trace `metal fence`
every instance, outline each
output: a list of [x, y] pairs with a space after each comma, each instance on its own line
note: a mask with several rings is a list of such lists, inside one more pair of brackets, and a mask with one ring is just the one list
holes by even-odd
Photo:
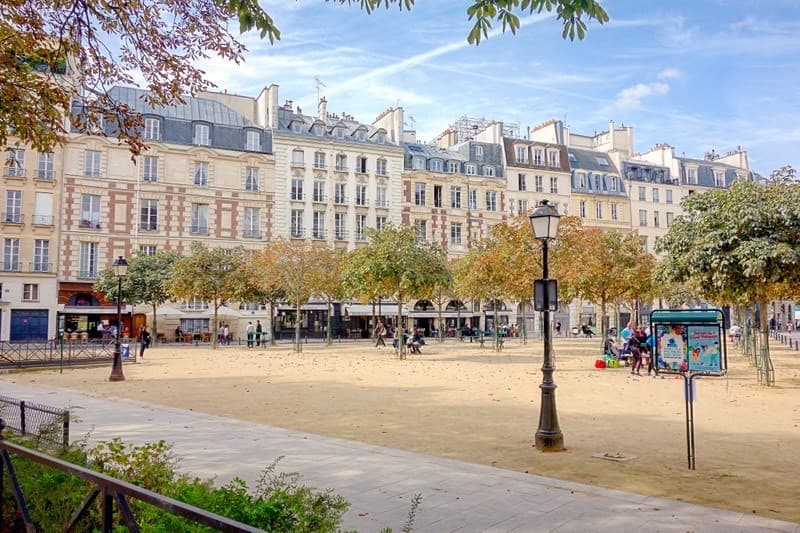
[[12, 429], [24, 435], [32, 435], [41, 440], [47, 441], [53, 444], [67, 446], [69, 442], [69, 411], [0, 395], [0, 417], [8, 428]]
[[[79, 340], [56, 339], [45, 341], [37, 341], [15, 342], [0, 341], [0, 369], [9, 368], [25, 368], [47, 366], [68, 366], [112, 361], [115, 345], [113, 341], [101, 339]], [[139, 344], [135, 339], [122, 339], [123, 351], [126, 344], [130, 354], [130, 358], [122, 358], [125, 361], [135, 362]]]

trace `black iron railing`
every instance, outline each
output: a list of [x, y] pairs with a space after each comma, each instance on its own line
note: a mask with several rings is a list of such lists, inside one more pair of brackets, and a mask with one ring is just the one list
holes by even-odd
[[[0, 369], [7, 368], [22, 368], [63, 365], [68, 366], [104, 362], [113, 360], [114, 344], [113, 339], [84, 339], [78, 334], [67, 334], [63, 340], [57, 339], [42, 341], [16, 341], [12, 342], [0, 341]], [[121, 339], [122, 345], [127, 345], [130, 357], [122, 360], [134, 362], [139, 343], [134, 339]]]
[[8, 428], [12, 429], [24, 435], [32, 435], [41, 440], [45, 440], [56, 445], [69, 446], [69, 411], [57, 408], [0, 395], [0, 417]]

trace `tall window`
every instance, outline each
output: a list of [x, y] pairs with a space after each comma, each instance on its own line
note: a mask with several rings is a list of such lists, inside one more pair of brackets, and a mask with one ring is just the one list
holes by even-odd
[[323, 169], [326, 167], [326, 156], [324, 152], [315, 152], [314, 157], [314, 168]]
[[462, 245], [462, 223], [451, 223], [450, 232], [450, 240], [451, 244], [456, 245]]
[[652, 191], [652, 199], [654, 203], [658, 203], [659, 201], [659, 189], [657, 188], [653, 188]]
[[206, 146], [210, 144], [210, 127], [206, 124], [194, 124], [194, 144], [199, 145]]
[[343, 240], [347, 238], [346, 225], [346, 213], [338, 212], [334, 214], [334, 222], [335, 240]]
[[291, 200], [304, 200], [303, 189], [303, 180], [296, 178], [292, 179], [291, 192]]
[[259, 208], [249, 207], [244, 207], [244, 221], [243, 236], [247, 238], [261, 238], [260, 227], [260, 212]]
[[603, 218], [602, 211], [602, 203], [600, 202], [596, 202], [596, 217], [597, 219], [601, 219]]
[[365, 231], [367, 222], [367, 215], [363, 214], [356, 214], [356, 239], [362, 241], [366, 239]]
[[23, 301], [39, 301], [39, 284], [25, 283], [23, 286]]
[[98, 264], [99, 244], [95, 242], [81, 242], [80, 251], [79, 277], [88, 278], [95, 278], [98, 274]]
[[433, 203], [434, 207], [438, 208], [442, 208], [442, 185], [434, 185], [433, 192]]
[[601, 182], [602, 178], [599, 174], [595, 174], [594, 178], [595, 184], [595, 189], [596, 191], [600, 191], [601, 187]]
[[19, 271], [20, 239], [16, 238], [4, 238], [3, 265], [3, 271]]
[[314, 211], [312, 220], [313, 224], [313, 230], [312, 236], [316, 239], [323, 239], [326, 237], [325, 218], [325, 211]]
[[208, 204], [192, 204], [192, 208], [191, 233], [200, 234], [208, 234]]
[[50, 270], [49, 258], [50, 240], [36, 239], [34, 242], [34, 250], [32, 270], [34, 272], [49, 272]]
[[460, 170], [460, 163], [456, 161], [452, 161], [448, 162], [448, 172], [451, 173], [458, 173]]
[[53, 193], [43, 192], [37, 192], [35, 194], [35, 202], [34, 209], [33, 224], [38, 225], [44, 225], [53, 226]]
[[520, 214], [526, 213], [528, 209], [528, 201], [526, 200], [519, 199], [517, 202], [517, 213]]
[[552, 167], [558, 167], [559, 165], [559, 152], [554, 150], [549, 152], [549, 165]]
[[610, 176], [610, 190], [614, 192], [618, 191], [618, 178], [614, 176]]
[[580, 201], [579, 206], [579, 213], [581, 218], [586, 218], [586, 205], [585, 201]]
[[303, 150], [296, 149], [292, 151], [292, 163], [291, 161], [292, 166], [304, 166], [304, 154]]
[[160, 120], [155, 118], [145, 118], [144, 123], [144, 132], [143, 136], [145, 140], [160, 140]]
[[556, 177], [550, 177], [550, 193], [553, 194], [558, 194], [558, 178]]
[[479, 160], [483, 158], [484, 153], [483, 146], [477, 145], [475, 147], [475, 158]]
[[246, 167], [245, 186], [245, 191], [257, 192], [259, 189], [259, 169], [256, 167]]
[[355, 204], [361, 206], [367, 205], [367, 186], [358, 184], [355, 188]]
[[145, 181], [152, 182], [158, 181], [158, 156], [145, 156], [144, 159], [143, 177]]
[[356, 159], [356, 167], [355, 171], [359, 173], [367, 173], [368, 169], [367, 162], [368, 162], [366, 157], [360, 156]]
[[618, 216], [617, 205], [616, 203], [612, 203], [610, 204], [611, 214], [611, 219], [615, 221], [618, 220]]
[[536, 148], [534, 151], [534, 155], [533, 164], [541, 166], [543, 163], [544, 155], [544, 151], [540, 148]]
[[88, 150], [85, 153], [85, 176], [90, 177], [100, 177], [101, 151]]
[[518, 190], [521, 191], [526, 191], [527, 189], [526, 176], [524, 173], [519, 173], [518, 176]]
[[426, 187], [425, 183], [415, 183], [415, 205], [420, 205], [422, 206], [426, 205]]
[[139, 254], [147, 256], [155, 256], [157, 252], [157, 245], [139, 245]]
[[52, 180], [54, 177], [54, 152], [46, 152], [38, 154], [37, 179], [41, 179]]
[[477, 192], [474, 188], [468, 191], [468, 208], [471, 212], [477, 210]]
[[304, 236], [303, 211], [299, 209], [295, 209], [291, 211], [291, 237], [296, 238], [300, 238]]
[[326, 202], [326, 182], [322, 181], [315, 181], [313, 185], [313, 202]]
[[154, 231], [158, 229], [158, 204], [157, 200], [142, 200], [140, 208], [140, 230], [145, 231]]
[[538, 194], [543, 192], [543, 176], [539, 175], [535, 176], [535, 190]]
[[672, 204], [673, 202], [673, 192], [671, 189], [667, 189], [666, 192], [666, 196], [665, 200], [667, 204]]
[[81, 202], [81, 212], [80, 227], [88, 227], [96, 229], [100, 228], [100, 205], [101, 197], [98, 195], [82, 195]]
[[208, 162], [195, 162], [194, 179], [194, 185], [197, 186], [204, 187], [208, 186]]
[[669, 227], [672, 225], [674, 218], [674, 213], [672, 212], [667, 212], [666, 215], [666, 226]]
[[427, 236], [426, 225], [426, 220], [415, 220], [414, 222], [417, 235], [419, 240], [426, 240]]
[[465, 174], [468, 175], [476, 175], [477, 173], [476, 169], [476, 165], [470, 163], [465, 165]]
[[451, 201], [451, 208], [460, 209], [462, 208], [461, 201], [462, 203], [461, 196], [461, 187], [451, 187], [450, 191]]
[[5, 175], [11, 177], [24, 177], [25, 175], [24, 161], [25, 149], [20, 148], [9, 150], [7, 158], [6, 170]]
[[252, 151], [259, 151], [261, 143], [260, 132], [252, 130], [246, 130], [246, 139], [245, 150]]
[[690, 184], [697, 184], [697, 169], [693, 168], [687, 168], [686, 171], [687, 179], [687, 183]]
[[414, 157], [412, 160], [412, 167], [413, 169], [422, 170], [426, 169], [426, 159], [423, 157]]
[[520, 163], [527, 163], [527, 151], [528, 153], [527, 147], [523, 146], [518, 146], [517, 148], [516, 146], [516, 151], [517, 161]]
[[715, 169], [714, 174], [715, 187], [724, 187], [725, 183], [724, 174], [722, 171], [716, 171]]
[[483, 175], [487, 177], [494, 177], [495, 175], [495, 168], [492, 166], [487, 165], [483, 167]]
[[638, 190], [638, 198], [641, 202], [646, 200], [646, 188], [639, 185]]
[[346, 204], [347, 200], [346, 199], [346, 183], [334, 183], [334, 202], [337, 204]]
[[654, 227], [660, 227], [660, 222], [659, 213], [658, 211], [654, 211], [654, 216], [653, 223]]
[[8, 190], [6, 193], [6, 211], [3, 217], [3, 222], [19, 224], [22, 223], [22, 191], [16, 190]]
[[376, 169], [376, 174], [379, 175], [386, 175], [387, 173], [387, 161], [384, 159], [379, 159], [377, 160]]
[[485, 196], [486, 200], [486, 211], [497, 211], [497, 195], [496, 191], [487, 191]]
[[639, 224], [642, 228], [647, 226], [647, 211], [645, 210], [639, 210]]
[[387, 200], [387, 187], [380, 186], [376, 188], [376, 207], [388, 207]]
[[346, 171], [347, 169], [347, 156], [343, 154], [338, 154], [336, 157], [335, 170], [340, 171]]
[[430, 170], [432, 171], [441, 172], [443, 168], [443, 164], [442, 160], [438, 159], [431, 159], [429, 162]]

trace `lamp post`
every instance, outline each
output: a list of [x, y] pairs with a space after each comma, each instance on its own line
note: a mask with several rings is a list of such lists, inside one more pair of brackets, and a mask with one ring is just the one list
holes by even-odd
[[112, 265], [114, 273], [118, 280], [117, 307], [117, 325], [112, 370], [108, 381], [121, 381], [125, 380], [122, 367], [120, 337], [120, 333], [122, 328], [121, 319], [121, 300], [122, 278], [127, 274], [128, 264], [126, 260], [120, 255]]
[[[543, 312], [544, 325], [543, 329], [544, 351], [542, 371], [543, 380], [540, 385], [541, 395], [539, 424], [535, 436], [535, 447], [541, 451], [561, 451], [565, 449], [563, 435], [559, 427], [555, 399], [555, 392], [556, 386], [553, 380], [552, 351], [552, 345], [550, 319], [551, 300], [557, 302], [557, 289], [554, 281], [548, 279], [549, 272], [548, 257], [548, 242], [556, 238], [560, 215], [555, 206], [551, 205], [548, 200], [543, 200], [538, 203], [537, 207], [529, 217], [535, 238], [542, 242], [542, 280], [537, 280], [541, 294], [541, 303], [535, 301], [537, 310]], [[554, 290], [556, 294], [547, 294]]]

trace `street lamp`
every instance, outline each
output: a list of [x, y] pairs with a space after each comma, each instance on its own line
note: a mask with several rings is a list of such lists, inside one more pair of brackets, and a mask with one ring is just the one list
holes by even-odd
[[127, 273], [128, 265], [127, 261], [120, 255], [112, 265], [114, 273], [118, 280], [117, 305], [117, 325], [112, 370], [108, 381], [121, 381], [125, 380], [122, 367], [120, 339], [120, 333], [122, 328], [121, 319], [121, 301], [122, 279]]
[[[544, 346], [544, 353], [542, 370], [543, 380], [540, 386], [541, 392], [540, 417], [538, 427], [535, 436], [535, 446], [541, 451], [561, 451], [565, 449], [563, 435], [559, 427], [555, 399], [555, 392], [556, 386], [553, 380], [552, 351], [552, 345], [550, 319], [550, 310], [557, 310], [557, 287], [554, 280], [548, 280], [548, 242], [556, 238], [560, 215], [555, 206], [551, 205], [548, 200], [541, 200], [534, 211], [529, 217], [535, 238], [542, 242], [542, 279], [536, 281], [536, 290], [535, 307], [537, 311], [542, 311], [544, 324], [543, 332]], [[554, 307], [551, 302], [556, 302]]]

